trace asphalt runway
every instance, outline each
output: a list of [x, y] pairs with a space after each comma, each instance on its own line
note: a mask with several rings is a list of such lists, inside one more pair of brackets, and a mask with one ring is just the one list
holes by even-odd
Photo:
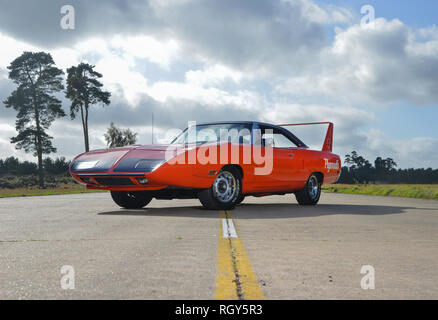
[[[0, 199], [0, 299], [248, 299], [255, 298], [278, 299], [438, 299], [438, 201], [335, 194], [323, 194], [319, 205], [315, 207], [299, 207], [292, 195], [245, 199], [244, 203], [231, 212], [208, 211], [203, 209], [197, 200], [154, 200], [143, 210], [126, 210], [118, 208], [107, 193]], [[62, 283], [69, 276], [68, 288], [73, 286], [74, 269], [74, 289], [63, 289]], [[371, 266], [374, 273], [367, 268], [361, 275], [362, 266]], [[71, 266], [70, 271], [61, 271], [62, 266]]]

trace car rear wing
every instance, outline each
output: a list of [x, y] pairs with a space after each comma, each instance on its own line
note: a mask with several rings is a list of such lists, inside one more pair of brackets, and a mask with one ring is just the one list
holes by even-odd
[[287, 124], [283, 124], [277, 125], [282, 127], [293, 126], [316, 125], [327, 124], [328, 124], [328, 128], [322, 149], [322, 151], [332, 152], [333, 142], [333, 130], [334, 126], [332, 122], [316, 122], [312, 123], [303, 123]]

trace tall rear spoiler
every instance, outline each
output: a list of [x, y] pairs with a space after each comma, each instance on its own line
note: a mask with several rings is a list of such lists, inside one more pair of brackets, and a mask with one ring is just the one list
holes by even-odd
[[294, 126], [313, 125], [328, 124], [328, 128], [324, 142], [322, 149], [322, 151], [332, 152], [333, 142], [333, 130], [334, 126], [332, 122], [316, 122], [312, 123], [305, 123], [287, 124], [283, 124], [277, 125], [283, 127], [290, 126]]

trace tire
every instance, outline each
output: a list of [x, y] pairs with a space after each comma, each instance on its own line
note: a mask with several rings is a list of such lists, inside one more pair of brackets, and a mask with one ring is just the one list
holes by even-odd
[[152, 196], [148, 195], [147, 192], [137, 191], [111, 191], [111, 196], [114, 202], [121, 207], [128, 209], [138, 209], [142, 208], [148, 204], [152, 200]]
[[245, 195], [241, 194], [237, 200], [237, 204], [239, 205], [240, 204], [244, 201], [245, 197]]
[[316, 205], [318, 202], [320, 198], [321, 192], [321, 182], [315, 174], [312, 174], [307, 181], [305, 187], [301, 190], [295, 194], [296, 199], [300, 205]]
[[236, 206], [241, 195], [241, 179], [239, 174], [237, 170], [230, 168], [232, 169], [221, 170], [217, 175], [212, 185], [209, 189], [202, 190], [198, 195], [198, 197], [201, 203], [206, 209], [215, 210], [231, 210]]

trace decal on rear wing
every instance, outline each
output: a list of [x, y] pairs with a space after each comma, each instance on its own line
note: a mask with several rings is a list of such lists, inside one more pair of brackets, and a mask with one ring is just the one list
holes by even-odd
[[293, 126], [316, 125], [324, 124], [328, 124], [328, 127], [326, 135], [322, 149], [322, 151], [332, 152], [333, 142], [333, 128], [334, 126], [332, 122], [315, 122], [311, 123], [303, 123], [287, 124], [283, 124], [277, 125], [282, 127]]

